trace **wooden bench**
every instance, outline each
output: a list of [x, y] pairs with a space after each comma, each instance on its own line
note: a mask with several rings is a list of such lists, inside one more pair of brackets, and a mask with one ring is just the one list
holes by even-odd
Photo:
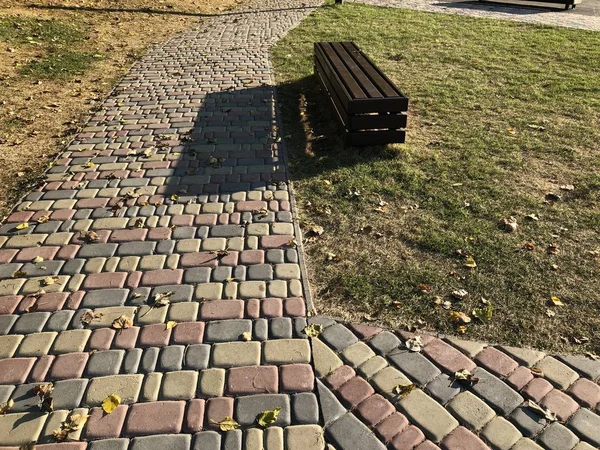
[[408, 99], [370, 59], [352, 42], [316, 42], [314, 46], [314, 54], [315, 74], [321, 86], [326, 92], [345, 131], [346, 143], [350, 145], [378, 145], [392, 143], [403, 143], [405, 139], [405, 129], [407, 122]]
[[[522, 0], [525, 1], [530, 1], [538, 3], [544, 3], [563, 4], [565, 10], [571, 9], [575, 9], [576, 5], [582, 2], [580, 1], [582, 0]], [[498, 1], [499, 0], [495, 0], [491, 2], [494, 3]], [[478, 0], [481, 1], [483, 0]]]

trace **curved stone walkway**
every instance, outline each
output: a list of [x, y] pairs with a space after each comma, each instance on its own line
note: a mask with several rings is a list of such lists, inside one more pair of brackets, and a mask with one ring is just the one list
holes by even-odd
[[[37, 450], [257, 450], [486, 449], [591, 449], [600, 445], [600, 362], [582, 357], [552, 357], [540, 352], [389, 331], [314, 316], [303, 283], [302, 258], [275, 107], [268, 52], [271, 44], [304, 18], [320, 1], [265, 0], [235, 12], [216, 17], [150, 51], [131, 71], [49, 171], [46, 184], [26, 196], [0, 230], [0, 410], [0, 448], [16, 449], [34, 442]], [[265, 429], [257, 424], [258, 414], [279, 408], [277, 420]], [[114, 393], [122, 400], [114, 411], [105, 415], [100, 404]], [[479, 381], [472, 384], [453, 380], [456, 371], [469, 370]], [[218, 424], [231, 416], [241, 427], [223, 432]], [[83, 426], [69, 425], [78, 416], [88, 418]], [[530, 399], [546, 411], [541, 414], [526, 403]]]

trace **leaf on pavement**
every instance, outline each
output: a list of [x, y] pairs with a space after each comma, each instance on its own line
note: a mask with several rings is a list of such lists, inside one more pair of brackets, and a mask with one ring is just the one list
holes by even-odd
[[29, 227], [29, 223], [26, 222], [18, 224], [15, 228], [18, 230], [22, 230], [25, 229]]
[[220, 430], [224, 432], [231, 431], [232, 431], [240, 427], [240, 424], [237, 422], [232, 418], [228, 416], [223, 419], [223, 420], [219, 422], [212, 420], [211, 421], [211, 422], [219, 425]]
[[130, 328], [133, 324], [133, 319], [125, 315], [121, 315], [121, 316], [113, 321], [112, 326], [113, 328], [118, 329], [126, 329]]
[[11, 399], [8, 400], [8, 401], [1, 403], [0, 404], [0, 415], [3, 415], [10, 411], [14, 405], [14, 401]]
[[473, 385], [479, 382], [479, 378], [475, 377], [471, 372], [466, 369], [464, 369], [454, 373], [454, 376], [453, 381], [456, 381], [466, 383], [472, 386]]
[[170, 302], [170, 297], [175, 293], [173, 292], [164, 292], [160, 293], [156, 293], [152, 301], [151, 307], [158, 307], [167, 306]]
[[282, 408], [277, 408], [272, 410], [264, 411], [257, 416], [257, 421], [259, 425], [263, 427], [267, 427], [277, 421], [278, 416]]
[[393, 388], [393, 393], [397, 395], [402, 399], [408, 396], [413, 390], [415, 386], [413, 383], [411, 383], [407, 385], [397, 385], [397, 386]]
[[92, 320], [101, 318], [105, 314], [98, 312], [87, 311], [82, 315], [81, 320], [82, 323], [87, 324], [91, 323]]
[[119, 406], [121, 402], [121, 398], [116, 394], [113, 394], [107, 397], [106, 397], [102, 403], [102, 408], [106, 414], [110, 414], [111, 413]]
[[44, 261], [44, 258], [40, 256], [36, 256], [36, 257], [32, 259], [32, 263], [36, 264]]
[[556, 414], [547, 408], [545, 408], [537, 404], [531, 400], [529, 400], [527, 404], [528, 407], [535, 412], [542, 416], [550, 422], [553, 422], [557, 420], [557, 418]]
[[317, 337], [321, 334], [323, 330], [323, 326], [320, 324], [314, 324], [314, 323], [307, 326], [303, 330], [306, 335], [310, 337]]
[[42, 224], [47, 223], [49, 221], [50, 217], [47, 215], [43, 215], [45, 216], [42, 216], [37, 219], [37, 223]]
[[168, 321], [166, 324], [166, 329], [168, 330], [174, 328], [177, 324], [177, 322], [175, 321]]
[[252, 339], [252, 333], [250, 332], [245, 332], [241, 334], [241, 339], [244, 341], [251, 341]]
[[406, 348], [410, 351], [413, 352], [419, 352], [423, 349], [424, 344], [421, 337], [419, 336], [415, 336], [415, 337], [408, 339], [405, 343]]

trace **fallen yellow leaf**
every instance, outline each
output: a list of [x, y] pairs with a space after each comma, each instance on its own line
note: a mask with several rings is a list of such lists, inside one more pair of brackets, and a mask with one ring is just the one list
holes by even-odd
[[105, 413], [109, 414], [111, 413], [120, 405], [121, 399], [117, 394], [113, 394], [104, 399], [102, 403], [102, 409], [103, 409]]

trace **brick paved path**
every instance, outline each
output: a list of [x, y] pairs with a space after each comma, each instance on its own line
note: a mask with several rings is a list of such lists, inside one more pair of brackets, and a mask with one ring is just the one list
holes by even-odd
[[[582, 357], [552, 357], [539, 352], [422, 336], [422, 351], [406, 350], [411, 335], [362, 326], [345, 325], [328, 318], [308, 314], [312, 307], [303, 294], [302, 266], [274, 108], [268, 52], [270, 44], [305, 17], [319, 1], [295, 2], [280, 0], [261, 1], [262, 12], [243, 11], [210, 19], [153, 50], [139, 62], [50, 170], [47, 183], [27, 196], [0, 229], [0, 404], [10, 401], [12, 406], [0, 419], [0, 444], [14, 449], [34, 441], [38, 450], [285, 450], [340, 450], [469, 448], [585, 450], [600, 446], [599, 386], [600, 362]], [[83, 427], [68, 432], [67, 443], [56, 444], [52, 433], [75, 414], [90, 415]], [[52, 383], [53, 412], [48, 412], [34, 388]], [[257, 425], [257, 414], [281, 407], [276, 422], [265, 429]], [[468, 369], [481, 381], [471, 386], [451, 381], [456, 371]], [[103, 414], [100, 404], [115, 393], [122, 402], [111, 414]], [[530, 398], [559, 420], [545, 419], [525, 404]], [[242, 426], [224, 433], [217, 423], [230, 416]], [[304, 332], [312, 324], [313, 338]]]

